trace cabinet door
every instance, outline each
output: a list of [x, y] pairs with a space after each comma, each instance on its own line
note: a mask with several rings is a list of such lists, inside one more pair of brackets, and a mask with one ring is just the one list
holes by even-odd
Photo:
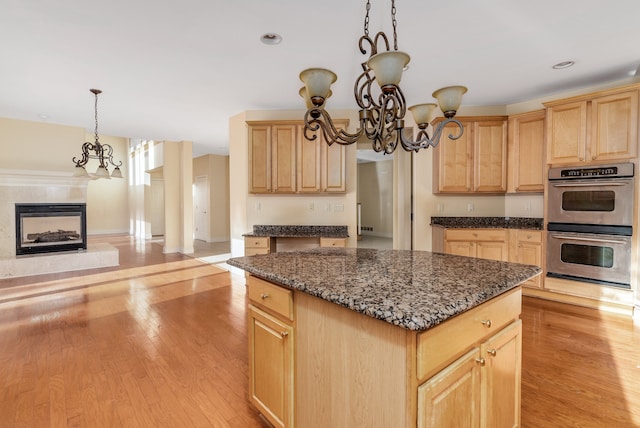
[[292, 193], [296, 191], [296, 125], [274, 125], [272, 128], [272, 155], [272, 186], [273, 192], [284, 193]]
[[484, 343], [481, 347], [481, 354], [485, 362], [482, 373], [482, 427], [493, 428], [511, 428], [520, 426], [521, 367], [522, 327], [522, 321], [519, 320], [507, 327]]
[[579, 101], [551, 107], [547, 111], [547, 136], [548, 140], [547, 161], [549, 164], [572, 163], [584, 162], [585, 156], [587, 132], [587, 128], [586, 124], [587, 118], [587, 101]]
[[321, 144], [322, 156], [322, 191], [329, 193], [342, 193], [346, 192], [346, 146], [335, 143], [330, 146], [323, 141]]
[[487, 259], [502, 261], [508, 261], [508, 244], [504, 241], [482, 241], [476, 243], [476, 257], [480, 258]]
[[321, 144], [323, 144], [319, 136], [316, 140], [311, 141], [304, 138], [304, 127], [298, 127], [299, 135], [297, 149], [297, 190], [301, 193], [316, 193], [321, 191]]
[[545, 168], [544, 147], [544, 136], [545, 112], [543, 110], [517, 116], [509, 119], [508, 130], [508, 159], [507, 163], [508, 171], [508, 192], [544, 192], [544, 172]]
[[267, 193], [271, 191], [271, 126], [249, 126], [249, 193]]
[[418, 387], [418, 428], [443, 427], [480, 427], [481, 400], [480, 395], [480, 377], [479, 348], [474, 348], [442, 371]]
[[449, 254], [456, 255], [471, 257], [476, 257], [476, 247], [475, 243], [467, 241], [445, 241], [445, 253]]
[[592, 99], [591, 121], [590, 160], [613, 160], [630, 159], [636, 157], [637, 151], [638, 105], [638, 91], [633, 91], [600, 97]]
[[249, 390], [250, 400], [263, 415], [276, 427], [288, 427], [293, 425], [293, 328], [256, 307], [248, 305], [249, 335], [248, 339], [249, 347]]
[[471, 191], [472, 185], [473, 137], [474, 128], [472, 122], [463, 121], [464, 134], [457, 140], [452, 140], [448, 138], [449, 134], [457, 135], [458, 131], [457, 126], [447, 126], [443, 129], [440, 141], [434, 152], [434, 156], [436, 168], [434, 168], [434, 193], [465, 193]]
[[[542, 233], [538, 231], [523, 231], [517, 231], [516, 252], [514, 262], [539, 266], [543, 267]], [[523, 286], [535, 288], [542, 288], [542, 278], [540, 274], [538, 276], [523, 283]]]
[[474, 156], [474, 191], [479, 192], [506, 192], [506, 150], [507, 144], [506, 121], [502, 120], [498, 121], [480, 121], [475, 123], [474, 134], [475, 145]]

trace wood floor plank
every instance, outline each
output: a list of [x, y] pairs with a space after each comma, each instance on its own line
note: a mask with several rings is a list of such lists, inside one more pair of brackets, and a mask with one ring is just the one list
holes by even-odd
[[[245, 292], [243, 279], [183, 255], [163, 255], [161, 244], [139, 243], [129, 237], [101, 238], [120, 249], [121, 267], [41, 276], [32, 279], [0, 280], [0, 428], [18, 426], [49, 427], [159, 427], [213, 426], [247, 428], [268, 426], [247, 399], [248, 382]], [[640, 327], [629, 319], [571, 306], [525, 297], [523, 304], [522, 426], [526, 428], [551, 427], [640, 427]]]

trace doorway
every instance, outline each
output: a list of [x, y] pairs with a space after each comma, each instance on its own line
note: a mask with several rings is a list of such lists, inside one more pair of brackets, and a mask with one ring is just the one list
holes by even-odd
[[203, 175], [195, 177], [194, 190], [194, 239], [209, 242], [210, 238], [209, 226], [210, 222], [209, 205], [209, 180], [207, 175]]

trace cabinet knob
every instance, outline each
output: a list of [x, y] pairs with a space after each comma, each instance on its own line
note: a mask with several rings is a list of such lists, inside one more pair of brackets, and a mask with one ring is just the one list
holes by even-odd
[[491, 320], [482, 320], [481, 323], [488, 328], [490, 328], [492, 324]]
[[485, 360], [484, 358], [477, 358], [474, 360], [482, 366], [484, 366], [486, 361]]
[[280, 332], [281, 337], [285, 338], [286, 337], [287, 337], [289, 333], [287, 331], [284, 331]]
[[486, 352], [489, 354], [494, 357], [496, 356], [497, 352], [497, 350], [495, 349], [490, 349]]
[[264, 300], [270, 297], [271, 296], [267, 293], [262, 293], [261, 296], [260, 296], [262, 300]]

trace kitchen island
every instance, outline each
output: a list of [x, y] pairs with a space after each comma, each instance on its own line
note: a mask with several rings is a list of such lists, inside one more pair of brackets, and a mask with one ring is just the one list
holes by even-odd
[[250, 399], [274, 426], [323, 427], [379, 426], [383, 427], [474, 426], [482, 421], [489, 426], [513, 426], [519, 424], [521, 329], [519, 318], [521, 303], [520, 283], [541, 272], [539, 267], [427, 252], [386, 250], [325, 248], [230, 259], [227, 263], [250, 272], [247, 282], [249, 330]]

